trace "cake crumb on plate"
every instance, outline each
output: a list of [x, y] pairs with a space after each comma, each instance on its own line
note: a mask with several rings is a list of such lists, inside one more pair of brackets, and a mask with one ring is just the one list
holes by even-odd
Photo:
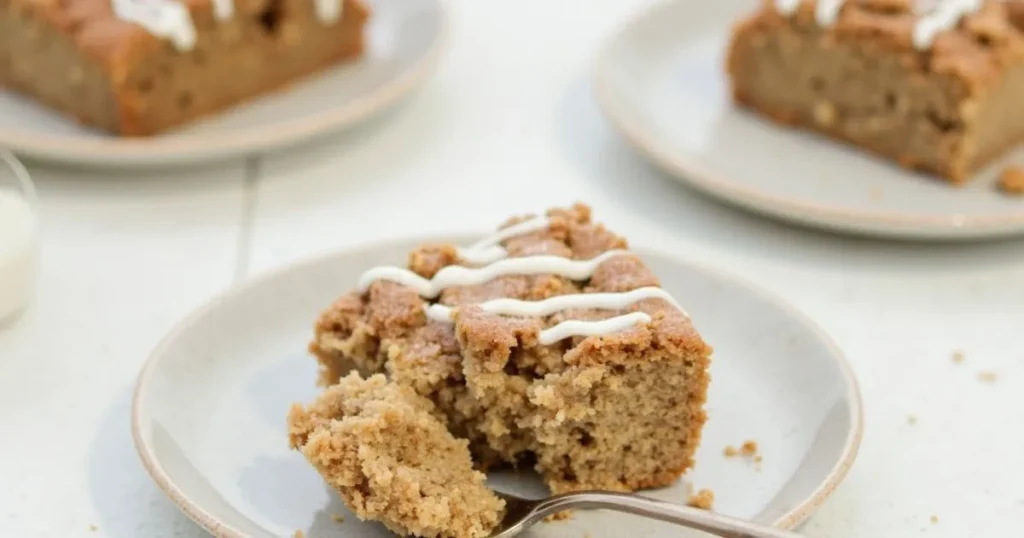
[[909, 415], [907, 418], [907, 423], [910, 425], [915, 425], [917, 422], [917, 417], [914, 415]]
[[1008, 166], [1000, 173], [998, 184], [999, 188], [1004, 194], [1016, 196], [1024, 195], [1024, 167], [1020, 166]]
[[752, 440], [746, 440], [741, 447], [741, 451], [744, 456], [755, 456], [758, 452], [759, 448], [757, 442]]
[[952, 355], [952, 361], [956, 364], [961, 364], [964, 362], [965, 358], [964, 352], [960, 350], [956, 350]]
[[90, 532], [94, 532], [98, 531], [98, 526], [94, 524], [90, 525], [89, 525], [88, 529]]
[[342, 515], [335, 513], [331, 516], [334, 522], [338, 523], [342, 523], [346, 520], [345, 519]]
[[993, 384], [998, 380], [998, 376], [995, 372], [989, 371], [983, 371], [978, 373], [978, 380], [984, 383], [989, 384]]
[[714, 502], [714, 492], [709, 489], [701, 489], [694, 495], [688, 496], [687, 505], [693, 507], [705, 510], [711, 510]]
[[931, 523], [933, 524], [937, 524], [939, 520], [937, 515], [931, 515], [930, 518]]
[[300, 530], [295, 530], [293, 534], [293, 538], [305, 538], [305, 534], [304, 531]]

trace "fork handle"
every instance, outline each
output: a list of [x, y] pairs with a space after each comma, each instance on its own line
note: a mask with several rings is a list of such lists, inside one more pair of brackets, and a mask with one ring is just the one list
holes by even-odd
[[800, 535], [783, 529], [766, 526], [704, 510], [653, 499], [632, 494], [623, 494], [607, 492], [579, 492], [551, 497], [544, 502], [542, 507], [538, 506], [538, 510], [548, 514], [571, 508], [601, 508], [643, 516], [688, 527], [710, 533], [723, 538], [804, 538]]

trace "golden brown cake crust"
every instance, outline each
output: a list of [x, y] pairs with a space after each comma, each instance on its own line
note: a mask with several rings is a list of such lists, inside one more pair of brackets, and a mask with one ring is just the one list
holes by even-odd
[[[710, 349], [686, 315], [662, 299], [646, 299], [623, 311], [570, 310], [539, 318], [502, 316], [482, 311], [476, 304], [501, 297], [535, 301], [563, 294], [628, 291], [658, 284], [658, 279], [638, 257], [623, 254], [604, 261], [587, 281], [574, 281], [551, 274], [503, 276], [479, 285], [447, 288], [437, 301], [455, 307], [454, 323], [429, 321], [423, 311], [427, 303], [413, 289], [388, 281], [373, 282], [364, 295], [354, 292], [339, 299], [320, 316], [310, 348], [321, 362], [321, 384], [330, 386], [353, 365], [364, 372], [385, 372], [398, 383], [409, 387], [438, 406], [451, 432], [468, 439], [479, 464], [533, 460], [553, 491], [593, 488], [627, 490], [667, 485], [692, 465], [704, 420]], [[547, 212], [551, 224], [546, 229], [514, 237], [502, 243], [511, 256], [543, 254], [588, 260], [608, 250], [629, 248], [626, 240], [592, 221], [589, 208], [579, 205]], [[629, 311], [643, 311], [652, 321], [608, 336], [570, 337], [546, 346], [538, 341], [539, 332], [567, 320], [602, 320]], [[409, 269], [428, 278], [445, 266], [461, 263], [454, 245], [426, 245], [408, 256]], [[505, 226], [524, 221], [524, 217], [508, 221]]]
[[735, 26], [727, 63], [735, 102], [758, 111], [780, 123], [808, 128], [867, 149], [907, 167], [932, 171], [957, 183], [966, 181], [969, 175], [1024, 139], [1024, 115], [1014, 103], [1024, 87], [1024, 36], [1015, 20], [1020, 6], [988, 1], [979, 12], [966, 15], [955, 29], [939, 33], [929, 48], [916, 50], [911, 35], [920, 15], [912, 12], [910, 0], [847, 0], [834, 24], [822, 29], [814, 19], [815, 0], [804, 0], [792, 17], [779, 13], [771, 0], [764, 0], [760, 9]]

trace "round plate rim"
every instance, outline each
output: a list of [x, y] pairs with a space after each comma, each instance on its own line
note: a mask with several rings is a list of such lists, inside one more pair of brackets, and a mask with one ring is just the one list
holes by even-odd
[[[413, 242], [422, 244], [476, 238], [478, 234], [434, 234], [422, 236], [409, 236], [358, 244], [305, 258], [259, 274], [214, 296], [180, 320], [160, 341], [147, 358], [136, 380], [131, 403], [131, 428], [133, 443], [145, 469], [155, 483], [185, 515], [217, 538], [247, 538], [245, 534], [222, 522], [181, 490], [172, 477], [163, 467], [143, 432], [144, 423], [148, 417], [143, 414], [143, 405], [152, 376], [159, 366], [167, 348], [185, 331], [191, 328], [202, 317], [225, 302], [290, 272], [298, 271], [344, 256], [352, 256], [364, 251], [395, 247]], [[858, 454], [864, 430], [863, 405], [858, 382], [847, 357], [825, 330], [783, 298], [751, 282], [724, 271], [685, 258], [656, 247], [641, 244], [633, 247], [641, 256], [648, 254], [662, 257], [705, 273], [742, 289], [786, 312], [822, 341], [830, 352], [845, 383], [850, 405], [850, 427], [840, 456], [825, 478], [809, 496], [773, 522], [774, 526], [785, 529], [794, 528], [805, 520], [828, 498], [847, 475]]]
[[[198, 164], [285, 147], [322, 135], [340, 131], [388, 108], [422, 85], [437, 68], [449, 38], [450, 15], [447, 0], [432, 0], [440, 20], [438, 31], [428, 48], [412, 66], [369, 93], [318, 114], [288, 120], [256, 130], [242, 129], [169, 137], [129, 138], [113, 136], [94, 140], [77, 140], [71, 136], [26, 133], [17, 129], [0, 128], [0, 147], [5, 147], [22, 156], [42, 161], [113, 167], [145, 165], [149, 166]], [[262, 97], [274, 97], [273, 91]]]
[[979, 216], [952, 214], [945, 216], [914, 216], [896, 212], [847, 209], [839, 206], [797, 201], [745, 186], [708, 169], [698, 159], [679, 156], [667, 144], [659, 142], [657, 135], [643, 128], [639, 121], [634, 121], [615, 95], [612, 71], [612, 53], [625, 40], [633, 27], [677, 4], [685, 4], [687, 0], [660, 0], [642, 10], [614, 32], [599, 49], [592, 72], [593, 85], [598, 104], [611, 125], [637, 150], [676, 180], [715, 198], [757, 213], [804, 225], [861, 235], [896, 238], [952, 240], [988, 237], [1003, 237], [1024, 233], [1024, 213], [1018, 212]]

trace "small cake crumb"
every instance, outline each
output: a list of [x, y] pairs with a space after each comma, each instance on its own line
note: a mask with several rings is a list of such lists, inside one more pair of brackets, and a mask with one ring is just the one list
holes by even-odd
[[727, 458], [742, 457], [751, 459], [755, 465], [755, 470], [760, 471], [763, 458], [758, 452], [759, 448], [757, 442], [752, 440], [747, 440], [738, 448], [728, 444], [723, 450], [723, 455]]
[[932, 524], [937, 524], [939, 520], [938, 519], [937, 515], [931, 515], [930, 520]]
[[963, 351], [958, 350], [953, 353], [952, 357], [952, 361], [956, 364], [961, 364], [964, 362], [965, 358]]
[[996, 383], [998, 376], [995, 372], [989, 371], [983, 371], [978, 373], [978, 380], [984, 383], [991, 384]]
[[1018, 196], [1024, 195], [1024, 167], [1020, 166], [1009, 166], [1001, 172], [998, 184], [1000, 189], [1004, 194]]
[[714, 502], [714, 494], [712, 490], [708, 489], [701, 489], [694, 495], [689, 496], [687, 503], [688, 506], [705, 510], [711, 510]]
[[342, 523], [346, 520], [345, 519], [342, 515], [335, 513], [331, 516], [334, 522], [338, 523]]
[[98, 531], [98, 527], [96, 525], [92, 524], [93, 525], [89, 525], [88, 529], [90, 532], [94, 532]]
[[909, 415], [907, 418], [907, 423], [910, 425], [915, 425], [917, 422], [917, 417], [913, 415]]
[[305, 534], [304, 531], [300, 530], [295, 530], [293, 534], [293, 538], [305, 538]]

